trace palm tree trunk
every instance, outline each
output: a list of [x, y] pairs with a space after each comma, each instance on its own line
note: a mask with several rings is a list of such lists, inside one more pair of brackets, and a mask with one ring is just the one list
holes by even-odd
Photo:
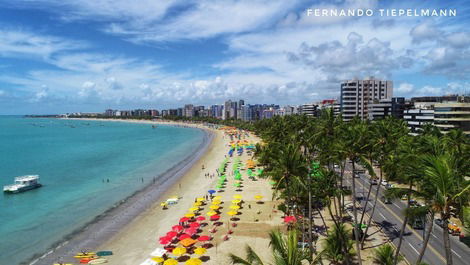
[[356, 198], [356, 193], [355, 178], [354, 174], [355, 170], [355, 162], [356, 161], [352, 160], [352, 170], [353, 168], [352, 177], [352, 201], [354, 220], [354, 235], [359, 265], [362, 265], [361, 251], [359, 241], [359, 228], [357, 220]]
[[[363, 236], [361, 242], [361, 248], [365, 247], [364, 246], [365, 239], [367, 235], [367, 233], [372, 221], [376, 207], [377, 202], [378, 200], [378, 196], [381, 185], [381, 184], [383, 177], [382, 169], [380, 166], [380, 175], [378, 183], [378, 186], [375, 193], [375, 198], [370, 216]], [[366, 203], [367, 205], [367, 202]]]
[[[394, 259], [394, 263], [392, 263], [396, 265], [398, 263], [399, 251], [400, 251], [403, 239], [403, 237], [406, 227], [408, 220], [408, 215], [406, 214], [400, 231], [399, 240], [395, 254]], [[412, 182], [410, 179], [409, 187], [409, 191], [407, 197], [408, 195], [407, 207], [405, 211], [405, 214], [407, 211], [410, 207], [411, 194], [412, 186]]]
[[311, 175], [309, 171], [308, 178], [308, 210], [309, 226], [308, 230], [309, 236], [308, 236], [310, 252], [310, 255], [313, 255], [314, 251], [313, 246], [313, 239], [312, 228], [313, 224], [312, 211], [312, 203], [311, 184]]
[[[453, 263], [451, 250], [450, 241], [449, 235], [447, 227], [448, 227], [448, 219], [447, 217], [443, 217], [444, 228], [443, 229], [443, 237], [444, 245], [446, 256], [447, 265], [452, 265]], [[442, 212], [441, 215], [441, 216], [445, 216]]]
[[368, 192], [365, 202], [364, 207], [362, 212], [360, 222], [358, 223], [362, 224], [366, 211], [367, 211], [368, 203], [372, 189], [373, 186], [372, 183], [369, 186]]
[[[345, 254], [345, 261], [347, 265], [351, 264], [350, 263], [348, 251], [347, 246], [348, 239], [343, 237], [343, 234], [341, 233], [340, 232], [341, 240], [343, 244], [341, 244], [344, 252]], [[334, 217], [331, 210], [331, 206], [329, 205], [327, 206], [328, 210], [336, 228], [337, 229], [339, 229], [340, 225]]]
[[430, 217], [428, 221], [428, 224], [426, 228], [427, 229], [423, 243], [422, 250], [421, 248], [420, 252], [416, 265], [419, 265], [421, 262], [428, 244], [432, 230], [434, 222], [434, 213], [435, 212], [431, 211]]
[[342, 217], [344, 212], [345, 206], [345, 199], [343, 187], [344, 173], [345, 168], [347, 161], [346, 159], [342, 164], [341, 169], [340, 177], [341, 193], [341, 217]]
[[328, 230], [328, 228], [323, 216], [319, 208], [316, 208], [317, 211], [321, 219], [326, 231]]

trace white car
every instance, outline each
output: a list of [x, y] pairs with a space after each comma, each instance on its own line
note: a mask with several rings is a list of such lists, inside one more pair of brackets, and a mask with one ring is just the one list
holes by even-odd
[[382, 180], [381, 185], [386, 186], [388, 185], [388, 181], [384, 180]]

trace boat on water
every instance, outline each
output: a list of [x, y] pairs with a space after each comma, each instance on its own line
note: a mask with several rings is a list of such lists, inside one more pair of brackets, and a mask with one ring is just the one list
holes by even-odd
[[10, 185], [7, 185], [3, 187], [3, 191], [6, 193], [17, 193], [26, 191], [38, 188], [42, 186], [43, 185], [39, 183], [39, 176], [37, 175], [27, 175], [25, 176], [16, 177], [15, 179], [15, 183]]

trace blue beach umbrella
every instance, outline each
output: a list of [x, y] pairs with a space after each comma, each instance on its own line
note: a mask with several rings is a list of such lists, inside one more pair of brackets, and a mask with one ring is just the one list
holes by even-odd
[[208, 190], [208, 193], [212, 195], [212, 194], [216, 192], [215, 190]]

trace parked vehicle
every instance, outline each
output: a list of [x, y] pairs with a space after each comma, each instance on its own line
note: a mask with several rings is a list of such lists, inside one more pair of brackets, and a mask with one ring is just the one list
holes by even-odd
[[442, 219], [435, 219], [434, 221], [436, 225], [437, 225], [442, 228], [444, 227], [444, 223]]
[[375, 178], [371, 178], [370, 181], [371, 184], [374, 185], [378, 185], [378, 180]]
[[390, 198], [388, 197], [382, 196], [381, 198], [384, 203], [387, 204], [392, 204], [392, 202]]

